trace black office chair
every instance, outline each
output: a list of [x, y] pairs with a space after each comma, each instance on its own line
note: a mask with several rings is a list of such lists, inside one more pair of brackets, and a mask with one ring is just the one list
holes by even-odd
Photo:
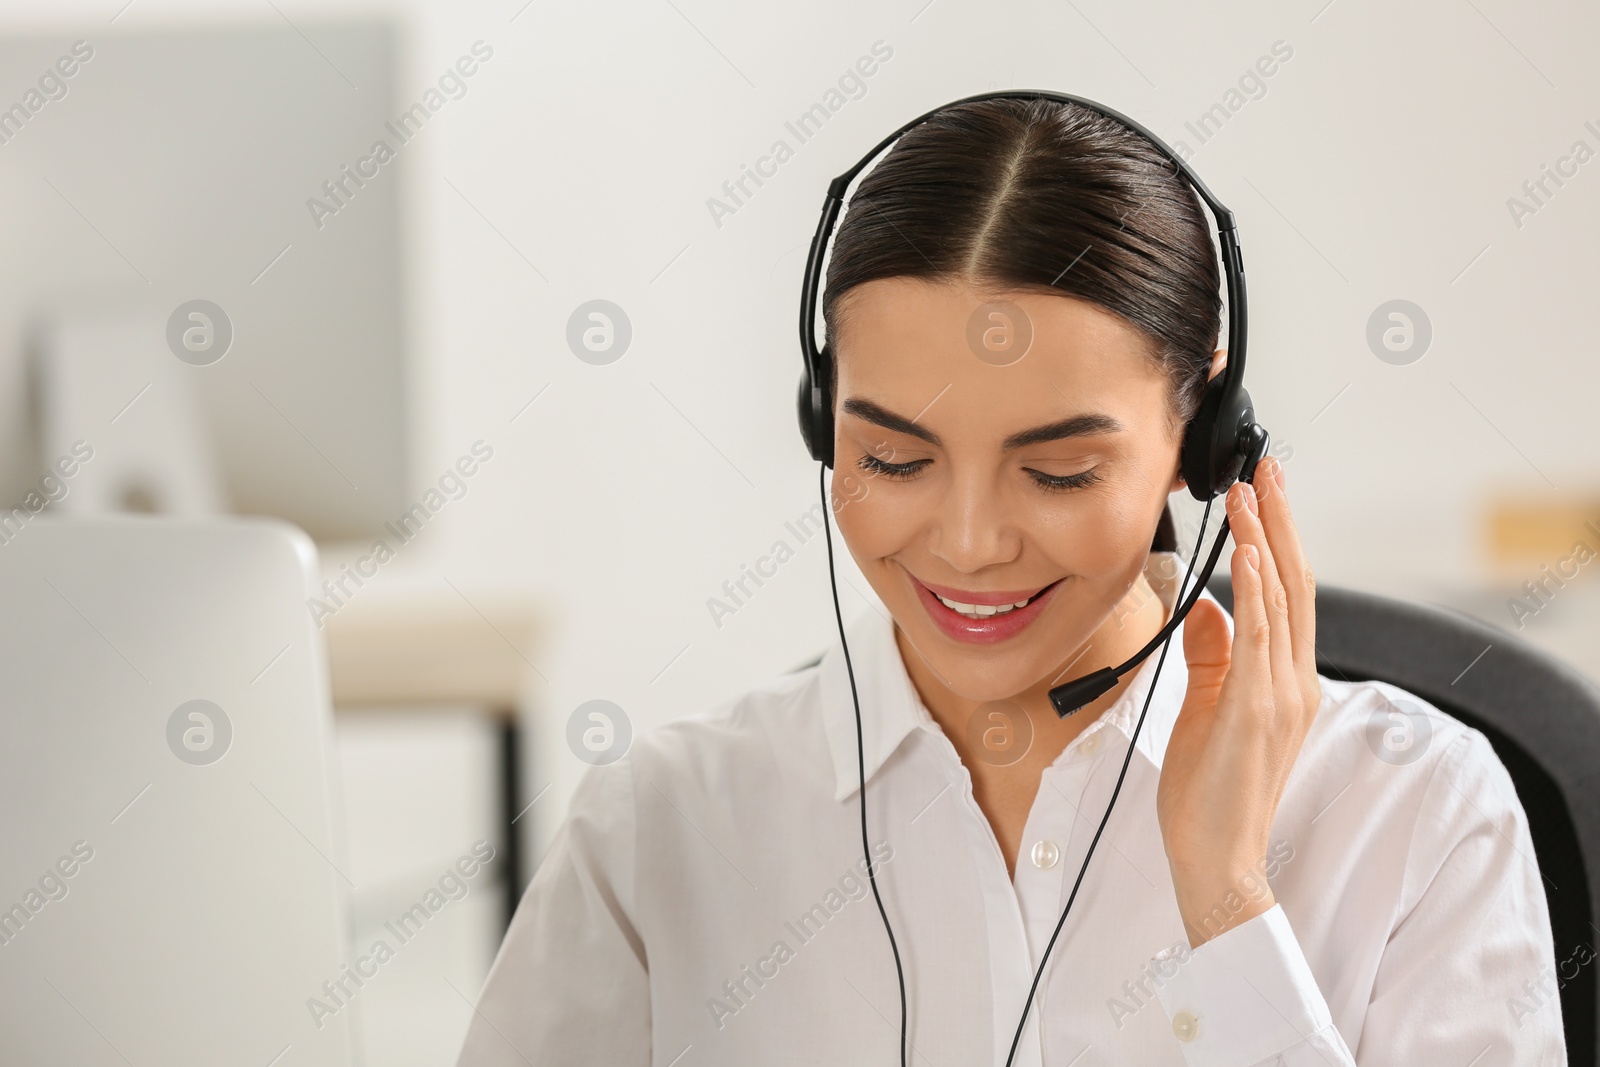
[[[1461, 614], [1319, 584], [1317, 592], [1317, 658], [1319, 672], [1330, 678], [1385, 681], [1403, 688], [1485, 734], [1508, 771], [1528, 817], [1537, 860], [1543, 875], [1557, 960], [1567, 960], [1580, 945], [1595, 951], [1600, 929], [1592, 887], [1600, 882], [1600, 691], [1569, 667], [1506, 633]], [[1596, 1066], [1600, 1037], [1598, 962], [1590, 962], [1559, 989], [1570, 1064]], [[1213, 575], [1209, 590], [1232, 612], [1231, 582], [1226, 571]]]

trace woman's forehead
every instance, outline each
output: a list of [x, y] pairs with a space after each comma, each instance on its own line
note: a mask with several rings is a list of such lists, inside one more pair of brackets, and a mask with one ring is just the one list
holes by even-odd
[[846, 295], [835, 336], [842, 389], [909, 399], [935, 385], [983, 401], [1011, 404], [1029, 397], [1059, 405], [1063, 395], [1141, 392], [1164, 385], [1165, 375], [1152, 355], [1150, 338], [1115, 315], [1078, 298], [1057, 294], [980, 288], [958, 281], [893, 278], [867, 283]]

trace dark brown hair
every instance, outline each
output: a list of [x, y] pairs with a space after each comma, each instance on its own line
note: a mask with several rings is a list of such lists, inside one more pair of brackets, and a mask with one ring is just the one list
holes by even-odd
[[1129, 126], [1069, 101], [1002, 99], [974, 101], [950, 108], [907, 132], [861, 180], [835, 237], [822, 300], [829, 350], [837, 354], [836, 335], [848, 306], [839, 299], [864, 282], [891, 277], [961, 280], [995, 290], [1056, 292], [1079, 298], [1121, 317], [1150, 339], [1149, 352], [1168, 375], [1175, 431], [1190, 419], [1203, 393], [1220, 327], [1220, 276], [1209, 223], [1195, 192], [1163, 153]]

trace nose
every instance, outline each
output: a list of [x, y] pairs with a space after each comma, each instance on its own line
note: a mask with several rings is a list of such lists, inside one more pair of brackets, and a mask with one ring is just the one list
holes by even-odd
[[989, 566], [1015, 561], [1020, 555], [1022, 540], [1005, 497], [991, 471], [954, 470], [931, 515], [928, 533], [928, 550], [958, 573], [970, 574]]

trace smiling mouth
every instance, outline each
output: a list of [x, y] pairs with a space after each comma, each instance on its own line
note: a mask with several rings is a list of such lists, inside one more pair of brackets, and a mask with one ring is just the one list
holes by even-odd
[[977, 605], [962, 603], [934, 592], [933, 595], [947, 608], [970, 619], [983, 619], [1005, 614], [1023, 608], [1032, 603], [1051, 589], [1056, 583], [1052, 582], [1030, 596], [1015, 602], [999, 605]]
[[[907, 572], [907, 577], [914, 588], [916, 596], [930, 620], [947, 638], [965, 644], [992, 645], [1011, 640], [1028, 629], [1041, 614], [1048, 610], [1055, 594], [1065, 581], [1064, 577], [1028, 593], [1025, 587], [994, 591], [966, 590], [945, 586], [936, 589]], [[990, 603], [970, 603], [974, 600], [984, 600]]]

